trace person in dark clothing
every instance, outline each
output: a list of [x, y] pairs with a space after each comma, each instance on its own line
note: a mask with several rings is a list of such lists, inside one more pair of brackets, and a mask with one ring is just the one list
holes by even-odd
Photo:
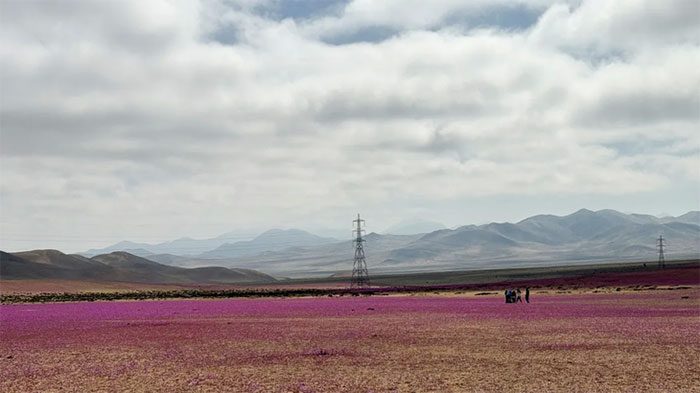
[[518, 302], [522, 303], [521, 292], [520, 288], [518, 288], [516, 292], [516, 298], [515, 302], [517, 303]]
[[506, 303], [515, 303], [516, 298], [515, 294], [515, 290], [511, 289], [506, 289], [505, 292], [505, 299]]
[[526, 303], [529, 303], [529, 299], [530, 293], [529, 287], [526, 287], [525, 293], [525, 297]]

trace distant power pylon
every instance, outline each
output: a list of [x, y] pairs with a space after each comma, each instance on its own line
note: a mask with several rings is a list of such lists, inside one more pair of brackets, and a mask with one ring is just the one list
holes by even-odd
[[352, 288], [360, 288], [369, 287], [370, 283], [363, 245], [365, 240], [362, 237], [363, 230], [362, 225], [363, 221], [358, 213], [356, 220], [352, 220], [354, 225], [356, 222], [356, 227], [353, 231], [354, 238], [353, 241], [355, 250], [352, 276], [350, 286]]
[[661, 268], [665, 268], [665, 262], [664, 249], [665, 243], [662, 235], [661, 234], [657, 240], [657, 246], [659, 254], [658, 255], [658, 267]]

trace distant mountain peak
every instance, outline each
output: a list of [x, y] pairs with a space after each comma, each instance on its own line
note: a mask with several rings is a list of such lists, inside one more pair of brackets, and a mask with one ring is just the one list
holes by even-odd
[[259, 236], [261, 235], [270, 234], [282, 233], [286, 231], [290, 231], [292, 229], [287, 229], [287, 230], [279, 228], [271, 228], [273, 229], [269, 229], [261, 233]]
[[375, 232], [370, 232], [370, 233], [365, 235], [364, 238], [367, 239], [375, 239], [381, 237], [381, 235]]
[[269, 236], [276, 236], [284, 234], [307, 234], [311, 235], [312, 234], [308, 232], [300, 229], [293, 228], [285, 229], [278, 228], [274, 228], [263, 232], [255, 238], [257, 238]]
[[383, 231], [384, 234], [403, 235], [411, 235], [415, 234], [428, 233], [447, 228], [444, 224], [434, 221], [417, 218], [401, 220], [399, 223], [395, 224]]
[[[577, 211], [569, 215], [569, 216], [580, 215], [589, 215], [597, 213], [593, 211], [586, 208], [582, 208]], [[601, 211], [602, 213], [602, 210]]]
[[283, 229], [275, 228], [266, 231], [255, 237], [252, 241], [256, 242], [265, 241], [270, 241], [275, 242], [281, 239], [284, 241], [288, 241], [294, 239], [323, 239], [322, 237], [318, 236], [307, 231], [295, 228]]
[[327, 238], [321, 237], [303, 230], [294, 228], [288, 229], [282, 229], [276, 228], [263, 232], [252, 240], [226, 243], [212, 250], [203, 253], [198, 256], [205, 258], [226, 258], [255, 255], [271, 251], [277, 251], [289, 248], [313, 246], [337, 242], [337, 239]]

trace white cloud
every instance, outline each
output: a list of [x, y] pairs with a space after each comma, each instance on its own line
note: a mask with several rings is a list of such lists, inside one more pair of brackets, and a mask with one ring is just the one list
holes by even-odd
[[517, 9], [521, 11], [534, 10], [542, 12], [553, 2], [548, 0], [531, 1], [489, 0], [468, 1], [454, 0], [434, 0], [429, 2], [418, 0], [387, 0], [383, 1], [363, 0], [353, 0], [348, 3], [339, 14], [315, 19], [304, 26], [304, 32], [312, 36], [327, 39], [336, 36], [345, 36], [354, 34], [361, 30], [381, 27], [397, 32], [403, 31], [440, 29], [451, 24], [461, 25], [466, 24], [465, 28], [473, 28], [487, 20], [499, 21], [499, 13], [510, 10]]
[[700, 4], [693, 0], [656, 1], [648, 0], [625, 0], [609, 1], [585, 1], [578, 7], [571, 7], [565, 4], [555, 4], [544, 13], [532, 32], [532, 37], [540, 42], [554, 45], [566, 50], [581, 51], [593, 51], [602, 54], [619, 51], [625, 52], [643, 49], [655, 51], [661, 46], [689, 43], [697, 46], [700, 42], [700, 26], [697, 21], [700, 14]]
[[[700, 175], [691, 169], [698, 161], [698, 62], [700, 54], [696, 28], [671, 6], [630, 2], [585, 2], [579, 6], [536, 4], [545, 15], [529, 30], [487, 29], [461, 31], [442, 24], [455, 12], [479, 12], [480, 3], [461, 10], [463, 2], [440, 2], [428, 11], [419, 4], [354, 1], [339, 15], [306, 20], [268, 19], [246, 3], [182, 2], [140, 2], [72, 3], [70, 8], [52, 3], [3, 2], [0, 45], [2, 98], [0, 139], [1, 233], [8, 239], [29, 234], [75, 233], [87, 246], [91, 239], [202, 236], [239, 227], [298, 225], [311, 215], [313, 224], [331, 226], [360, 203], [378, 211], [377, 221], [398, 215], [390, 210], [416, 211], [410, 200], [436, 206], [460, 199], [508, 195], [633, 195], [698, 182]], [[398, 31], [388, 40], [340, 45], [325, 44], [322, 37], [380, 23]], [[236, 44], [225, 45], [211, 38], [214, 31], [230, 31]], [[645, 151], [616, 148], [616, 144], [643, 143]], [[676, 7], [692, 13], [692, 4], [678, 0]], [[603, 61], [600, 55], [619, 51], [625, 55]], [[679, 153], [677, 146], [695, 146]]]

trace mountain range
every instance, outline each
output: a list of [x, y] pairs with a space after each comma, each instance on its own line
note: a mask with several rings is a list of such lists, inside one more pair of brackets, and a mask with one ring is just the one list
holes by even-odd
[[[405, 234], [402, 224], [394, 230], [403, 234], [385, 234], [371, 233], [365, 236], [365, 250], [370, 271], [374, 273], [401, 273], [527, 266], [540, 266], [628, 260], [648, 261], [657, 258], [656, 240], [662, 233], [667, 242], [666, 258], [700, 258], [700, 211], [692, 211], [677, 217], [658, 217], [640, 214], [627, 214], [612, 210], [593, 211], [582, 209], [566, 216], [536, 215], [515, 223], [493, 223], [481, 225], [467, 225], [451, 229], [439, 229], [425, 233]], [[353, 243], [319, 236], [297, 229], [273, 229], [249, 240], [227, 241], [225, 235], [212, 239], [198, 240], [190, 239], [189, 246], [178, 247], [189, 242], [185, 239], [153, 245], [140, 243], [122, 242], [101, 250], [92, 250], [82, 255], [68, 255], [71, 261], [63, 263], [61, 257], [50, 265], [34, 266], [34, 271], [62, 275], [68, 273], [51, 270], [97, 263], [114, 268], [125, 268], [110, 265], [104, 255], [115, 255], [115, 251], [125, 252], [145, 267], [139, 272], [147, 272], [145, 261], [159, 265], [157, 280], [194, 280], [193, 275], [206, 271], [179, 268], [224, 267], [243, 275], [267, 274], [288, 277], [326, 276], [345, 273], [352, 267]], [[232, 280], [238, 279], [226, 270], [210, 270], [206, 280], [216, 280], [218, 272]], [[107, 275], [104, 266], [96, 266], [93, 275]], [[15, 253], [14, 257], [24, 258], [36, 263], [37, 257], [29, 258], [26, 253]], [[441, 224], [427, 222], [417, 226], [424, 229]], [[9, 270], [3, 265], [3, 275]], [[203, 251], [206, 244], [212, 248]]]
[[[481, 225], [467, 225], [451, 229], [438, 229], [427, 233], [405, 234], [406, 225], [398, 225], [383, 232], [395, 231], [403, 234], [385, 234], [371, 233], [366, 236], [365, 248], [369, 267], [375, 272], [388, 273], [584, 263], [597, 261], [652, 260], [656, 258], [656, 240], [661, 233], [667, 240], [667, 258], [700, 258], [700, 211], [692, 211], [677, 217], [658, 217], [640, 214], [627, 214], [612, 210], [593, 211], [582, 209], [567, 216], [537, 215], [515, 223], [493, 223]], [[271, 230], [251, 240], [223, 244], [211, 250], [195, 255], [184, 255], [180, 253], [153, 253], [152, 249], [135, 250], [148, 258], [163, 264], [186, 267], [201, 266], [222, 266], [260, 270], [269, 274], [294, 277], [330, 275], [350, 269], [353, 256], [352, 240], [342, 241], [321, 237], [299, 230]], [[414, 227], [427, 229], [431, 226], [442, 226], [438, 223], [424, 222]]]
[[662, 233], [667, 240], [667, 256], [672, 257], [700, 257], [700, 215], [694, 211], [679, 217], [658, 218], [651, 216], [633, 214], [629, 215], [612, 210], [591, 211], [583, 209], [566, 216], [540, 215], [528, 218], [517, 223], [493, 223], [479, 226], [469, 225], [452, 230], [435, 231], [391, 252], [388, 257], [375, 266], [380, 269], [399, 267], [405, 269], [413, 267], [423, 270], [427, 267], [431, 269], [451, 269], [467, 263], [471, 268], [486, 267], [506, 267], [539, 264], [556, 264], [611, 260], [651, 260], [656, 258], [656, 240]]
[[170, 241], [154, 244], [130, 242], [131, 241], [123, 241], [101, 249], [91, 249], [79, 254], [90, 257], [101, 254], [109, 253], [115, 251], [127, 251], [135, 255], [145, 256], [153, 254], [169, 253], [179, 255], [197, 255], [214, 249], [224, 244], [250, 239], [255, 236], [244, 232], [240, 232], [232, 231], [213, 238], [203, 239], [196, 239], [185, 237]]
[[321, 237], [302, 230], [294, 229], [280, 230], [282, 229], [273, 229], [263, 233], [251, 240], [232, 243], [226, 243], [210, 251], [200, 254], [199, 257], [212, 259], [217, 258], [232, 258], [255, 255], [265, 252], [276, 251], [292, 247], [299, 247], [318, 246], [326, 244], [337, 243], [337, 239]]
[[183, 268], [164, 265], [126, 252], [118, 251], [89, 258], [76, 254], [69, 255], [56, 250], [35, 250], [26, 252], [8, 253], [0, 251], [0, 276], [3, 280], [12, 279], [53, 279], [143, 283], [216, 284], [269, 283], [277, 281], [270, 276], [253, 270], [218, 267]]

